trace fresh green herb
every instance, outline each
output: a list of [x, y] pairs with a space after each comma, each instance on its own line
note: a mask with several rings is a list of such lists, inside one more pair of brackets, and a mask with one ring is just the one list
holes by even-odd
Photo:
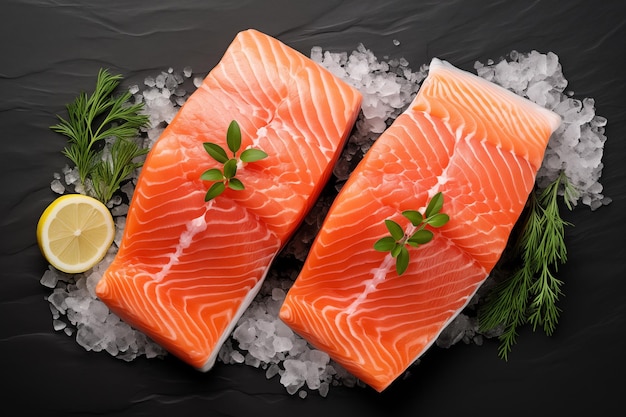
[[129, 177], [132, 172], [143, 165], [143, 161], [138, 160], [137, 158], [146, 154], [149, 149], [139, 147], [135, 141], [122, 139], [113, 142], [110, 147], [109, 154], [101, 159], [95, 166], [91, 176], [93, 191], [96, 197], [105, 203], [110, 200], [117, 189], [119, 189], [122, 182]]
[[409, 220], [412, 226], [417, 229], [409, 233], [405, 231], [397, 222], [389, 219], [385, 220], [385, 224], [391, 236], [383, 237], [375, 242], [374, 247], [377, 251], [388, 252], [396, 259], [396, 270], [398, 275], [402, 275], [407, 269], [409, 262], [409, 254], [408, 247], [418, 247], [429, 242], [433, 239], [433, 231], [426, 229], [426, 225], [436, 228], [443, 226], [449, 221], [449, 215], [440, 212], [443, 206], [443, 194], [439, 191], [430, 201], [427, 206], [424, 214], [414, 210], [409, 210], [402, 212], [402, 215]]
[[[59, 123], [50, 127], [54, 131], [69, 137], [69, 145], [62, 151], [77, 167], [81, 184], [97, 198], [104, 203], [108, 201], [124, 179], [136, 168], [142, 165], [134, 159], [145, 154], [149, 151], [141, 147], [134, 141], [139, 129], [148, 125], [149, 121], [148, 116], [140, 113], [143, 108], [143, 103], [129, 104], [131, 93], [127, 92], [117, 97], [113, 97], [113, 93], [122, 79], [121, 75], [113, 75], [101, 68], [98, 75], [94, 92], [89, 96], [83, 92], [71, 103], [67, 105], [68, 120], [58, 116]], [[106, 139], [112, 141], [109, 154], [105, 154], [103, 143]], [[91, 187], [87, 186], [90, 181]]]
[[213, 168], [206, 171], [201, 175], [201, 179], [207, 181], [215, 181], [215, 183], [210, 187], [205, 196], [205, 201], [209, 201], [223, 193], [227, 187], [234, 190], [242, 190], [245, 188], [242, 182], [235, 177], [237, 173], [237, 168], [239, 161], [247, 163], [254, 162], [264, 159], [268, 156], [264, 151], [253, 148], [245, 149], [240, 155], [238, 160], [237, 153], [241, 146], [241, 133], [239, 125], [234, 119], [228, 127], [226, 138], [228, 149], [234, 154], [230, 159], [226, 150], [219, 145], [214, 143], [208, 142], [203, 143], [204, 148], [209, 155], [218, 162], [223, 164], [223, 169]]
[[541, 326], [547, 335], [552, 335], [556, 327], [561, 310], [557, 306], [557, 302], [562, 293], [562, 282], [554, 276], [559, 266], [567, 261], [567, 252], [564, 240], [565, 226], [571, 226], [571, 223], [564, 221], [559, 214], [558, 195], [562, 192], [566, 206], [571, 210], [571, 201], [577, 192], [562, 172], [551, 184], [542, 191], [534, 190], [529, 197], [528, 213], [524, 221], [519, 239], [513, 247], [515, 259], [519, 258], [521, 265], [512, 275], [498, 283], [488, 296], [486, 301], [479, 310], [479, 323], [482, 331], [490, 331], [500, 326], [504, 327], [503, 333], [499, 336], [500, 344], [498, 351], [500, 357], [506, 360], [517, 338], [517, 329], [528, 322], [535, 329]]

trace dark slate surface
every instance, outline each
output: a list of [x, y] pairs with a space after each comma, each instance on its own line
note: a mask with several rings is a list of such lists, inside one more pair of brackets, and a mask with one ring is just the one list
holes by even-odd
[[[390, 408], [398, 409], [396, 415], [448, 416], [453, 415], [615, 415], [611, 410], [623, 408], [625, 361], [626, 295], [624, 238], [626, 130], [625, 60], [626, 8], [623, 1], [431, 1], [321, 0], [309, 2], [233, 0], [129, 1], [65, 0], [3, 0], [0, 30], [0, 178], [3, 196], [0, 200], [0, 366], [4, 381], [0, 393], [3, 405], [17, 415], [78, 416], [102, 415], [121, 416], [199, 415], [210, 416], [334, 416], [338, 415], [375, 416], [390, 415]], [[497, 358], [495, 340], [482, 347], [459, 345], [447, 350], [432, 348], [408, 379], [399, 381], [382, 394], [363, 388], [332, 388], [326, 399], [313, 392], [304, 400], [288, 394], [276, 380], [266, 380], [262, 371], [249, 367], [218, 364], [210, 373], [200, 374], [174, 359], [121, 361], [102, 353], [87, 352], [68, 337], [53, 330], [46, 289], [38, 282], [47, 265], [36, 247], [35, 228], [38, 217], [54, 196], [49, 187], [51, 175], [66, 163], [61, 153], [65, 139], [47, 129], [80, 90], [91, 89], [98, 69], [103, 66], [124, 75], [127, 83], [136, 83], [167, 68], [191, 66], [196, 73], [207, 73], [217, 62], [237, 31], [248, 28], [264, 31], [307, 55], [314, 44], [333, 51], [352, 51], [360, 42], [380, 57], [405, 57], [414, 69], [436, 56], [470, 71], [475, 60], [501, 57], [512, 50], [557, 53], [576, 98], [594, 97], [598, 113], [608, 119], [602, 183], [613, 202], [593, 213], [584, 205], [567, 216], [576, 226], [567, 230], [570, 260], [560, 272], [566, 296], [559, 305], [564, 311], [556, 334], [550, 338], [526, 329], [507, 363]]]

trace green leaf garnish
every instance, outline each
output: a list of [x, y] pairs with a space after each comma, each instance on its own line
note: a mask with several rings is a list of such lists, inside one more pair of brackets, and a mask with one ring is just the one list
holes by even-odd
[[427, 206], [424, 215], [417, 211], [413, 210], [402, 211], [402, 215], [417, 229], [409, 235], [398, 223], [390, 219], [384, 221], [386, 227], [391, 235], [378, 239], [374, 244], [374, 249], [383, 252], [389, 252], [392, 257], [396, 259], [396, 271], [398, 275], [402, 275], [408, 267], [410, 256], [407, 246], [418, 247], [433, 240], [434, 235], [432, 231], [425, 228], [427, 225], [434, 228], [439, 228], [446, 224], [449, 220], [449, 215], [440, 212], [443, 206], [443, 194], [439, 191], [431, 200]]
[[447, 214], [443, 213], [436, 213], [429, 217], [427, 217], [426, 223], [433, 227], [440, 227], [444, 225], [449, 221], [449, 217]]
[[425, 211], [424, 217], [428, 218], [437, 213], [439, 213], [442, 208], [443, 204], [443, 195], [440, 191], [439, 193], [435, 194], [427, 206], [426, 210]]
[[523, 221], [521, 233], [513, 248], [515, 258], [520, 260], [521, 266], [504, 280], [500, 281], [488, 295], [486, 301], [479, 310], [479, 323], [481, 331], [488, 331], [500, 326], [504, 327], [503, 333], [499, 336], [500, 344], [498, 351], [500, 357], [505, 360], [516, 342], [519, 327], [528, 323], [532, 325], [534, 330], [540, 326], [548, 336], [555, 331], [560, 312], [556, 304], [562, 293], [561, 288], [562, 282], [553, 275], [558, 270], [558, 266], [566, 262], [567, 252], [564, 240], [564, 227], [573, 225], [560, 217], [558, 202], [559, 191], [562, 191], [565, 205], [571, 210], [571, 197], [578, 193], [563, 172], [558, 177], [541, 192], [534, 190], [529, 197], [527, 215]]
[[385, 220], [384, 222], [387, 228], [391, 235], [396, 241], [401, 240], [404, 236], [404, 230], [399, 224], [392, 220]]
[[208, 143], [202, 143], [206, 151], [212, 158], [221, 163], [225, 163], [229, 159], [225, 150], [220, 146], [216, 144], [206, 142]]
[[409, 253], [406, 247], [404, 246], [400, 246], [400, 250], [396, 258], [396, 271], [398, 275], [402, 275], [406, 270], [408, 268], [409, 260]]
[[207, 181], [220, 181], [224, 179], [224, 176], [221, 170], [214, 168], [206, 171], [201, 175], [201, 179]]
[[222, 182], [216, 182], [210, 187], [205, 196], [205, 201], [209, 201], [223, 193], [225, 189], [225, 184]]
[[402, 215], [408, 219], [410, 219], [409, 220], [413, 226], [419, 226], [422, 222], [423, 221], [423, 217], [421, 213], [417, 211], [413, 210], [407, 210], [403, 212], [402, 211]]
[[233, 120], [229, 125], [227, 132], [227, 142], [228, 148], [232, 151], [234, 156], [235, 156], [241, 145], [241, 135], [240, 128], [237, 122]]
[[242, 182], [236, 178], [231, 178], [228, 184], [229, 188], [230, 188], [234, 190], [242, 190], [245, 188]]
[[239, 124], [234, 120], [229, 125], [226, 136], [227, 147], [233, 153], [233, 157], [229, 158], [225, 149], [219, 145], [214, 143], [208, 142], [203, 143], [204, 148], [211, 157], [218, 162], [223, 164], [223, 169], [213, 168], [208, 170], [201, 174], [200, 179], [206, 181], [217, 181], [209, 189], [205, 196], [205, 201], [209, 201], [223, 193], [227, 187], [233, 190], [239, 191], [245, 189], [244, 184], [236, 177], [238, 168], [239, 161], [246, 163], [255, 162], [268, 157], [267, 153], [259, 149], [252, 148], [244, 150], [238, 158], [237, 153], [241, 146], [241, 132]]
[[390, 252], [396, 245], [396, 239], [390, 236], [379, 239], [376, 243], [375, 241], [374, 247], [377, 251]]
[[[112, 75], [104, 68], [98, 72], [95, 89], [90, 96], [83, 92], [71, 103], [66, 106], [68, 119], [57, 116], [60, 122], [50, 128], [54, 131], [69, 137], [69, 144], [63, 151], [64, 155], [74, 163], [78, 171], [80, 182], [87, 192], [104, 203], [108, 202], [124, 180], [137, 168], [144, 164], [139, 158], [147, 154], [148, 149], [141, 147], [135, 140], [140, 128], [148, 126], [149, 122], [148, 116], [141, 113], [144, 103], [128, 104], [132, 94], [128, 91], [114, 98], [113, 94], [122, 79], [122, 75]], [[101, 146], [105, 139], [110, 139], [110, 145]], [[109, 152], [108, 156], [104, 151], [105, 147]], [[91, 187], [87, 186], [90, 181]]]
[[224, 177], [227, 179], [231, 179], [235, 177], [237, 170], [237, 160], [235, 159], [229, 159], [224, 165]]
[[413, 235], [407, 239], [407, 243], [411, 244], [416, 247], [419, 245], [424, 244], [429, 242], [433, 239], [434, 235], [432, 231], [425, 229], [421, 229], [416, 231]]
[[251, 162], [255, 162], [259, 160], [261, 160], [268, 157], [268, 154], [263, 151], [258, 149], [251, 148], [243, 151], [240, 156], [241, 161], [248, 163]]
[[403, 245], [399, 243], [395, 243], [393, 249], [392, 247], [391, 253], [392, 257], [396, 258], [401, 252], [404, 247]]

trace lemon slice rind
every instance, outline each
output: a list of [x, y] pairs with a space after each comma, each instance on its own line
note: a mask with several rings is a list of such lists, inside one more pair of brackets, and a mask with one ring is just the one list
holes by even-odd
[[112, 215], [107, 207], [97, 199], [81, 194], [68, 194], [57, 198], [44, 210], [37, 225], [37, 240], [41, 251], [44, 256], [53, 267], [63, 272], [74, 274], [84, 272], [94, 267], [104, 258], [113, 241], [115, 234], [115, 226]]

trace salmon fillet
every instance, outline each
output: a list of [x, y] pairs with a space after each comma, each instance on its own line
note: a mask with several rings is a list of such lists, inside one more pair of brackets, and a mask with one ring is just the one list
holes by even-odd
[[[152, 148], [144, 164], [131, 201], [122, 242], [116, 257], [97, 286], [96, 294], [114, 312], [129, 324], [144, 332], [170, 352], [199, 370], [206, 371], [213, 366], [219, 349], [232, 330], [238, 319], [257, 293], [275, 256], [288, 240], [313, 204], [330, 175], [334, 164], [355, 122], [361, 103], [361, 94], [308, 58], [273, 38], [254, 30], [246, 30], [237, 35], [218, 64], [188, 100]], [[245, 186], [244, 190], [228, 190], [206, 203], [204, 197], [211, 183], [200, 180], [201, 173], [210, 168], [222, 167], [205, 152], [202, 142], [214, 142], [226, 149], [226, 132], [232, 119], [238, 121], [242, 136], [241, 150], [251, 147], [266, 151], [268, 158], [238, 167], [237, 177]]]
[[[331, 207], [301, 271], [289, 292], [279, 314], [283, 321], [317, 348], [325, 351], [346, 369], [379, 392], [385, 389], [431, 346], [441, 332], [467, 304], [497, 262], [531, 191], [550, 136], [560, 123], [558, 116], [511, 92], [435, 58], [431, 63], [428, 76], [412, 103], [377, 140], [353, 172]], [[391, 254], [374, 250], [374, 242], [389, 234], [383, 221], [390, 218], [406, 229], [410, 223], [400, 214], [405, 210], [418, 210], [423, 213], [428, 202], [438, 191], [444, 194], [443, 212], [451, 217], [445, 226], [434, 230], [434, 240], [422, 246], [409, 249], [410, 262], [405, 274], [398, 275]]]

